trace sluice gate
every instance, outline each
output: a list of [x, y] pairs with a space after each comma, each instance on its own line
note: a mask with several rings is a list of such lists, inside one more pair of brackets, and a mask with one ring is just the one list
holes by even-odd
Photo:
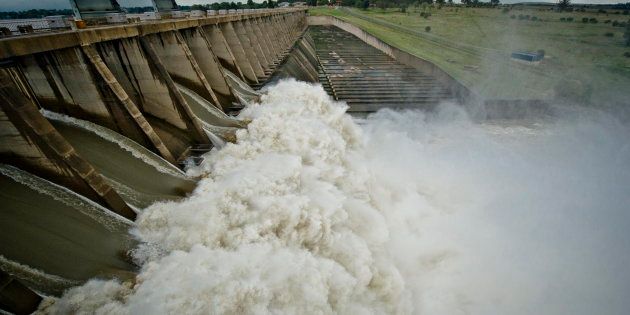
[[442, 101], [456, 101], [469, 92], [434, 66], [379, 42], [348, 23], [329, 17], [307, 17], [306, 9], [279, 9], [259, 12], [88, 28], [83, 30], [22, 36], [0, 40], [0, 182], [2, 198], [0, 220], [3, 241], [0, 245], [0, 308], [14, 312], [31, 308], [40, 300], [31, 290], [55, 295], [92, 277], [133, 278], [137, 268], [127, 253], [137, 245], [127, 232], [141, 209], [157, 201], [178, 200], [188, 195], [195, 187], [195, 180], [183, 172], [183, 166], [198, 163], [216, 142], [233, 141], [236, 130], [248, 124], [230, 116], [258, 98], [264, 86], [287, 77], [321, 84], [334, 99], [347, 102], [351, 112], [372, 112], [384, 107], [427, 109]]

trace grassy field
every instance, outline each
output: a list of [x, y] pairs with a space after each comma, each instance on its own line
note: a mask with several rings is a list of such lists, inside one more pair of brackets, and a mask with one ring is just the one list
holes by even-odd
[[[360, 27], [389, 44], [437, 64], [467, 86], [488, 98], [515, 99], [551, 99], [558, 95], [591, 103], [617, 103], [628, 104], [630, 100], [630, 58], [624, 56], [624, 52], [630, 52], [630, 47], [625, 46], [623, 35], [625, 28], [611, 26], [613, 21], [628, 21], [629, 15], [588, 12], [558, 13], [543, 9], [531, 8], [504, 12], [500, 9], [481, 8], [445, 7], [430, 7], [410, 7], [405, 14], [398, 9], [383, 10], [379, 9], [362, 10], [354, 9], [317, 8], [308, 10], [311, 15], [332, 15], [350, 22]], [[510, 53], [514, 51], [536, 51], [541, 49], [546, 51], [546, 57], [539, 65], [533, 65], [511, 60]], [[599, 23], [582, 23], [582, 17], [596, 18]], [[519, 15], [536, 16], [536, 21], [518, 19]], [[560, 18], [573, 17], [573, 22], [561, 22]], [[432, 13], [429, 18], [420, 17], [421, 12]], [[430, 32], [424, 31], [427, 26], [432, 27]]]

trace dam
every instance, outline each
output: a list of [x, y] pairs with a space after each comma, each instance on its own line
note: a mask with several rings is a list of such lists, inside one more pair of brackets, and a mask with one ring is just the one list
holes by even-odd
[[436, 66], [387, 45], [356, 27], [336, 18], [309, 16], [305, 8], [255, 10], [194, 18], [169, 18], [148, 22], [88, 27], [84, 29], [32, 34], [0, 39], [0, 181], [2, 198], [0, 227], [3, 239], [0, 248], [0, 307], [7, 312], [28, 313], [36, 308], [43, 294], [54, 296], [93, 277], [132, 279], [140, 268], [128, 254], [139, 244], [127, 232], [142, 209], [154, 203], [180, 200], [192, 194], [198, 179], [185, 172], [186, 168], [203, 163], [203, 154], [224, 143], [234, 141], [238, 131], [249, 123], [234, 116], [248, 105], [257, 102], [268, 86], [286, 77], [321, 84], [333, 100], [347, 102], [349, 112], [368, 113], [384, 108], [430, 109], [442, 101], [457, 103], [472, 93]]

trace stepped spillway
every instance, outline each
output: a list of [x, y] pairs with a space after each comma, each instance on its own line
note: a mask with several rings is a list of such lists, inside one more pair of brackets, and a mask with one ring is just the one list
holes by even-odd
[[454, 96], [448, 88], [434, 77], [407, 65], [401, 63], [353, 35], [339, 28], [332, 26], [318, 26], [309, 27], [309, 32], [316, 46], [316, 53], [319, 60], [319, 80], [327, 92], [337, 100], [344, 101], [350, 106], [349, 112], [372, 112], [382, 108], [431, 108], [440, 102], [454, 100]]

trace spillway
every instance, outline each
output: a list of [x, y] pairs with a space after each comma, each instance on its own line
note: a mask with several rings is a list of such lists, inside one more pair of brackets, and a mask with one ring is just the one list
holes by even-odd
[[193, 179], [187, 178], [185, 174], [165, 161], [155, 154], [121, 135], [109, 130], [84, 121], [69, 117], [63, 118], [56, 115], [49, 114], [50, 120], [53, 125], [77, 151], [80, 155], [91, 163], [119, 193], [127, 202], [138, 208], [144, 208], [156, 201], [178, 200], [182, 198], [194, 188], [195, 184]]
[[0, 164], [0, 198], [2, 198], [2, 211], [0, 211], [0, 230], [2, 234], [0, 245], [0, 268], [18, 277], [29, 286], [41, 292], [49, 294], [57, 294], [92, 277], [109, 277], [113, 275], [122, 278], [132, 277], [136, 267], [131, 263], [127, 253], [137, 245], [127, 231], [132, 227], [132, 222], [113, 214], [108, 210], [71, 191], [13, 167]]
[[429, 109], [444, 101], [456, 101], [452, 92], [443, 84], [431, 75], [399, 62], [381, 51], [369, 45], [352, 34], [334, 26], [310, 26], [309, 32], [314, 42], [319, 63], [318, 76], [319, 80], [327, 92], [337, 100], [344, 101], [348, 104], [350, 112], [373, 112], [383, 108], [408, 108]]
[[[443, 102], [460, 103], [463, 97], [468, 96], [467, 90], [447, 74], [428, 62], [400, 51], [380, 41], [356, 27], [330, 17], [309, 17], [309, 23], [313, 21], [304, 35], [295, 44], [291, 53], [266, 84], [271, 85], [283, 78], [294, 78], [303, 81], [320, 83], [333, 99], [346, 102], [349, 106], [348, 112], [357, 114], [375, 112], [382, 108], [401, 109], [416, 109], [429, 110]], [[255, 87], [261, 88], [262, 84]]]

